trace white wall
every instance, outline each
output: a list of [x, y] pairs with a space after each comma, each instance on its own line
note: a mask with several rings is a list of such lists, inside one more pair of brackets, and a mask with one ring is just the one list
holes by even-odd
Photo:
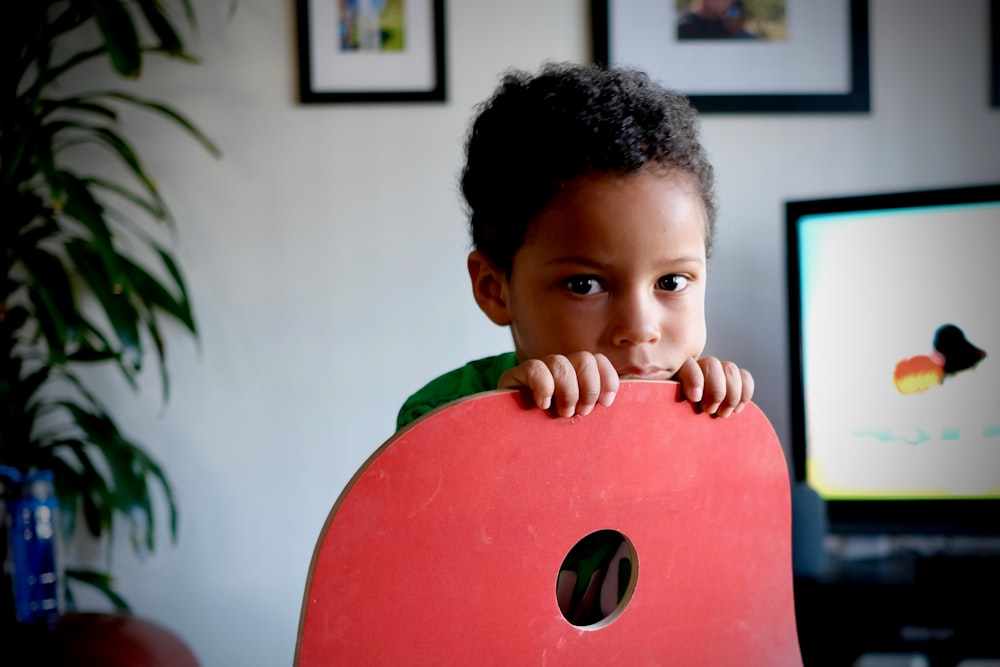
[[[534, 68], [547, 59], [589, 59], [587, 0], [464, 0], [446, 3], [449, 100], [446, 104], [300, 105], [296, 102], [297, 67], [293, 0], [237, 0], [235, 15], [227, 21], [225, 3], [199, 2], [201, 67], [151, 63], [137, 88], [170, 102], [192, 117], [225, 151], [217, 162], [164, 122], [129, 115], [152, 170], [179, 221], [178, 251], [189, 279], [201, 331], [200, 345], [175, 334], [168, 343], [174, 395], [163, 410], [153, 372], [138, 399], [109, 378], [107, 392], [127, 431], [149, 446], [174, 482], [182, 514], [179, 543], [138, 564], [121, 541], [114, 557], [121, 588], [137, 613], [171, 626], [190, 643], [206, 667], [290, 665], [306, 574], [317, 533], [339, 492], [368, 454], [392, 434], [397, 409], [407, 395], [435, 375], [475, 358], [510, 349], [506, 331], [492, 326], [472, 303], [463, 265], [468, 243], [456, 185], [465, 128], [474, 105], [489, 94], [503, 68]], [[789, 436], [783, 261], [783, 201], [792, 199], [1000, 180], [1000, 111], [987, 108], [987, 0], [871, 0], [873, 113], [866, 115], [705, 116], [703, 136], [719, 173], [720, 233], [709, 290], [709, 352], [737, 360], [757, 377], [757, 402], [770, 417], [785, 444]], [[851, 289], [865, 289], [862, 274]]]

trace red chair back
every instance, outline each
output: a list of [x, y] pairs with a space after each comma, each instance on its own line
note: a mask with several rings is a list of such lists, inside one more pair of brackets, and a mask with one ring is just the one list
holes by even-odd
[[[416, 421], [378, 449], [352, 479], [335, 504], [319, 537], [306, 585], [295, 658], [297, 667], [327, 665], [476, 664], [519, 665], [644, 664], [801, 666], [794, 613], [789, 480], [783, 453], [770, 423], [754, 404], [727, 420], [699, 414], [681, 398], [677, 383], [623, 381], [614, 405], [581, 418], [559, 419], [524, 405], [519, 392], [497, 391], [458, 401]], [[593, 626], [575, 627], [559, 612], [555, 580], [566, 553], [584, 536], [605, 529], [617, 530], [631, 543], [635, 565], [629, 592], [612, 616]]]

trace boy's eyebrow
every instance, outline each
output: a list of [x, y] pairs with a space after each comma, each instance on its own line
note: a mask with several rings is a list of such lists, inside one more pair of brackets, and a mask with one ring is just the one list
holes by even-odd
[[564, 257], [556, 257], [544, 262], [548, 265], [571, 264], [582, 264], [600, 266], [603, 264], [593, 259], [593, 258], [581, 256], [566, 256]]
[[[592, 257], [580, 256], [569, 256], [552, 258], [544, 263], [547, 265], [554, 266], [566, 264], [591, 266], [600, 268], [606, 266], [610, 262], [603, 262]], [[690, 264], [692, 263], [702, 265], [706, 264], [705, 258], [696, 256], [684, 256], [663, 258], [659, 261], [664, 264]]]

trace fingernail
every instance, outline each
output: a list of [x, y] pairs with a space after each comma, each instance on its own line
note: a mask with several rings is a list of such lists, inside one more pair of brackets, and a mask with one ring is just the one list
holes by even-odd
[[599, 403], [605, 406], [610, 406], [614, 401], [616, 396], [616, 392], [606, 392], [601, 395], [599, 399]]
[[548, 410], [551, 405], [551, 397], [546, 397], [538, 404], [540, 409], [544, 410]]

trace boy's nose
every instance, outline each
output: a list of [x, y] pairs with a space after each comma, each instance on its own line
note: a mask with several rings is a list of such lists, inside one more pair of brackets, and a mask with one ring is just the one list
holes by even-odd
[[634, 345], [657, 342], [661, 335], [658, 304], [653, 296], [648, 294], [632, 294], [619, 297], [614, 317], [613, 341], [617, 345]]

